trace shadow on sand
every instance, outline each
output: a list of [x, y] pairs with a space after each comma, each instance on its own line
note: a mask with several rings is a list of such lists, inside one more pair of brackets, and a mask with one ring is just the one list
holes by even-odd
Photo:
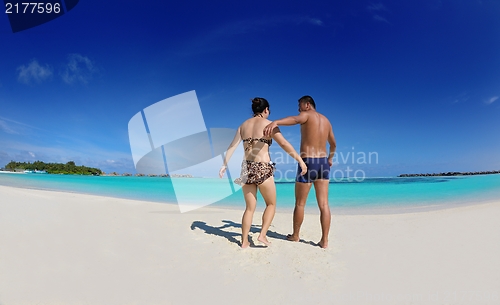
[[[206, 234], [213, 235], [221, 237], [226, 238], [229, 242], [234, 243], [241, 247], [241, 241], [237, 239], [241, 238], [241, 233], [237, 233], [229, 231], [223, 229], [230, 228], [237, 228], [241, 229], [241, 224], [228, 220], [221, 220], [225, 224], [219, 227], [211, 226], [202, 221], [194, 221], [191, 225], [191, 230], [199, 229], [204, 231]], [[268, 229], [267, 237], [276, 239], [287, 240], [287, 236]], [[255, 244], [250, 235], [249, 237], [250, 247], [257, 248], [266, 248], [266, 246], [258, 245]], [[252, 225], [250, 229], [250, 233], [260, 233], [260, 226]], [[319, 246], [318, 244], [311, 241], [306, 241], [302, 239], [299, 242], [314, 246]]]

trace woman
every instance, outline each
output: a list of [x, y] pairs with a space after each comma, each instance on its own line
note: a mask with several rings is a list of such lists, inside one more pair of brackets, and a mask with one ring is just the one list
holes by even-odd
[[291, 156], [298, 161], [302, 171], [302, 175], [306, 173], [307, 168], [304, 162], [297, 153], [292, 146], [283, 136], [278, 128], [274, 129], [271, 134], [272, 138], [263, 137], [263, 128], [272, 122], [267, 119], [270, 113], [268, 100], [257, 97], [252, 100], [253, 117], [242, 123], [238, 129], [234, 138], [228, 149], [224, 159], [224, 163], [220, 170], [219, 175], [222, 178], [226, 170], [227, 164], [235, 150], [242, 140], [245, 152], [242, 164], [241, 175], [234, 183], [241, 184], [246, 204], [246, 209], [242, 218], [242, 236], [241, 247], [246, 248], [250, 245], [248, 237], [256, 205], [256, 201], [257, 189], [259, 189], [265, 201], [266, 205], [262, 218], [262, 227], [258, 240], [268, 246], [271, 244], [267, 239], [266, 235], [275, 214], [276, 194], [276, 189], [273, 175], [275, 168], [270, 159], [269, 148], [273, 139]]

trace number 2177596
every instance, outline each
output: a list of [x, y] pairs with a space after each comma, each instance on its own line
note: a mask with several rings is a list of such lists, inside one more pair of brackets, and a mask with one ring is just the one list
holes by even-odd
[[5, 3], [5, 13], [8, 14], [49, 14], [53, 13], [57, 14], [61, 12], [61, 3]]

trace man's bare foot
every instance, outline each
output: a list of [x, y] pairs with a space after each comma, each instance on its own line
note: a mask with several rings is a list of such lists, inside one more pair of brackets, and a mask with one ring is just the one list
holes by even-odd
[[267, 246], [269, 246], [272, 244], [267, 240], [266, 236], [263, 236], [259, 235], [258, 240], [259, 241], [263, 243]]
[[294, 234], [288, 234], [287, 236], [287, 240], [297, 242], [301, 239], [297, 236], [292, 235]]
[[326, 249], [328, 246], [328, 241], [324, 242], [325, 241], [320, 241], [319, 243], [318, 241], [318, 246], [324, 249]]
[[250, 246], [250, 242], [248, 241], [243, 242], [241, 244], [241, 248], [248, 248]]

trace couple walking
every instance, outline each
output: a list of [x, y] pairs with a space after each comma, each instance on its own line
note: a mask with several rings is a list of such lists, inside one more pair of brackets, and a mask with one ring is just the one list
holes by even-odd
[[[300, 228], [304, 218], [304, 209], [310, 188], [314, 185], [316, 193], [316, 197], [320, 211], [320, 219], [322, 231], [322, 237], [318, 244], [321, 248], [327, 248], [331, 217], [328, 200], [329, 173], [336, 147], [336, 143], [330, 122], [325, 116], [316, 111], [315, 101], [309, 96], [304, 96], [298, 100], [299, 114], [274, 121], [267, 120], [270, 113], [269, 103], [266, 99], [257, 97], [252, 100], [253, 118], [248, 119], [240, 125], [233, 140], [228, 149], [218, 176], [223, 177], [226, 170], [227, 164], [238, 145], [242, 140], [244, 147], [244, 158], [240, 177], [234, 181], [241, 185], [246, 204], [246, 208], [242, 218], [242, 236], [241, 247], [246, 249], [250, 244], [248, 238], [257, 200], [257, 189], [259, 189], [264, 199], [266, 206], [262, 218], [262, 227], [258, 240], [267, 245], [271, 245], [266, 236], [275, 214], [276, 206], [276, 189], [273, 175], [275, 167], [270, 158], [269, 147], [274, 139], [286, 153], [298, 161], [298, 167], [295, 186], [295, 194], [296, 198], [293, 219], [293, 233], [286, 238], [291, 241], [299, 241]], [[301, 124], [301, 136], [300, 155], [296, 152], [291, 144], [283, 137], [278, 126], [289, 126]], [[329, 142], [329, 152], [327, 153], [326, 146]]]

